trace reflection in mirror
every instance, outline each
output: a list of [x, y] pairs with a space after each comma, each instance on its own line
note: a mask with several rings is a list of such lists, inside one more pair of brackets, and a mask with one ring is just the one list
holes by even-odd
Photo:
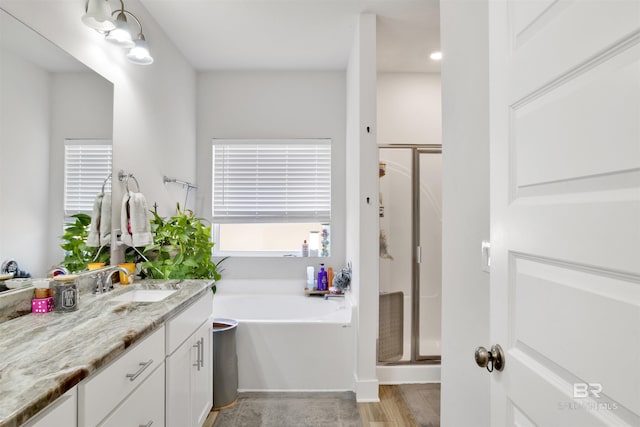
[[[60, 264], [65, 255], [61, 247], [65, 221], [72, 213], [83, 212], [91, 215], [94, 200], [100, 192], [104, 181], [111, 173], [111, 159], [99, 159], [101, 169], [95, 169], [97, 159], [89, 149], [76, 156], [65, 155], [66, 146], [78, 146], [107, 145], [110, 158], [113, 123], [113, 85], [0, 8], [0, 261], [15, 260], [22, 271], [34, 277], [44, 277], [51, 266]], [[78, 179], [82, 174], [84, 181]]]

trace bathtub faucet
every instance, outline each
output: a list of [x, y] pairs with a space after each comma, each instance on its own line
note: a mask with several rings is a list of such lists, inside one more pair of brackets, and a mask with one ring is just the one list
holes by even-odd
[[324, 297], [325, 300], [328, 300], [330, 298], [344, 298], [345, 294], [325, 294]]

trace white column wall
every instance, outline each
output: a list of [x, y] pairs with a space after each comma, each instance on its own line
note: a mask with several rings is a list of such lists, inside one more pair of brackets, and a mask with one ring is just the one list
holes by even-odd
[[488, 0], [442, 0], [441, 5], [441, 39], [444, 58], [442, 63], [443, 135], [443, 286], [441, 424], [445, 426], [489, 426], [489, 375], [487, 371], [476, 366], [473, 357], [474, 350], [478, 345], [490, 346], [489, 337], [489, 275], [481, 271], [481, 241], [489, 239], [489, 194], [488, 57]]
[[356, 302], [357, 340], [355, 383], [357, 400], [361, 402], [378, 401], [378, 383], [376, 371], [376, 346], [378, 318], [378, 266], [379, 262], [378, 185], [378, 156], [376, 140], [376, 16], [371, 14], [361, 14], [347, 70], [347, 249], [347, 260], [352, 262], [353, 271], [352, 286], [354, 298]]

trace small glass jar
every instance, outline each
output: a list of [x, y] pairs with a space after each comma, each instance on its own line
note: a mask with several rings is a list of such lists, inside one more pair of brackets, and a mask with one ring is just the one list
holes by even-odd
[[53, 286], [54, 312], [70, 312], [78, 310], [78, 303], [79, 295], [78, 284], [75, 278], [69, 278], [69, 280], [65, 280], [60, 276], [55, 276], [61, 278], [56, 280]]

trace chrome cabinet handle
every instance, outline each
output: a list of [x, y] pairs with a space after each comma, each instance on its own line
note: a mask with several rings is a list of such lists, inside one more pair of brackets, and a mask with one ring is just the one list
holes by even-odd
[[201, 353], [200, 360], [200, 367], [204, 368], [204, 337], [201, 337], [199, 342], [200, 346]]
[[200, 369], [200, 344], [201, 344], [199, 340], [197, 343], [192, 346], [193, 347], [197, 349], [197, 358], [196, 362], [191, 365], [197, 367], [198, 372]]
[[143, 425], [139, 425], [139, 427], [149, 427], [153, 424], [153, 420], [150, 420], [147, 424]]
[[142, 362], [138, 365], [140, 365], [140, 369], [136, 372], [132, 374], [126, 374], [126, 377], [130, 379], [130, 381], [134, 381], [141, 373], [153, 363], [153, 362], [152, 358], [150, 360], [145, 363], [146, 362]]

